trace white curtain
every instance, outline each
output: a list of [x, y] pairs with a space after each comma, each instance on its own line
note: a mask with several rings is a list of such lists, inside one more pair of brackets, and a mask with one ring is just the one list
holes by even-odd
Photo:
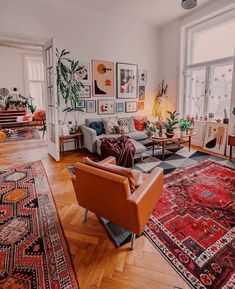
[[44, 77], [43, 62], [43, 58], [41, 57], [35, 56], [29, 56], [27, 57], [26, 58], [27, 64], [28, 84], [28, 94], [33, 98], [32, 102], [34, 106], [38, 109], [44, 108]]

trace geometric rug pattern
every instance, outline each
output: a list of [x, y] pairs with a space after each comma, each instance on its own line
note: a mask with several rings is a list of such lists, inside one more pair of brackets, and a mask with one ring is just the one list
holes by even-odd
[[78, 288], [78, 286], [72, 266], [66, 243], [52, 196], [51, 190], [48, 183], [46, 174], [41, 161], [17, 165], [0, 169], [0, 289], [14, 288], [21, 289], [35, 289], [54, 288], [58, 289], [67, 288]]
[[134, 167], [136, 169], [146, 173], [150, 173], [155, 167], [163, 168], [165, 174], [169, 173], [173, 171], [178, 168], [184, 168], [191, 165], [195, 164], [198, 162], [208, 159], [216, 161], [229, 166], [235, 167], [234, 161], [233, 163], [225, 159], [192, 149], [189, 151], [188, 147], [179, 148], [174, 146], [166, 149], [165, 152], [165, 157], [163, 162], [162, 155], [162, 150], [158, 148], [155, 148], [155, 153], [152, 157], [152, 149], [147, 149], [146, 153], [144, 153], [144, 158], [143, 162], [136, 163]]
[[[163, 193], [145, 228], [145, 234], [158, 250], [188, 283], [192, 288], [201, 289], [235, 289], [235, 169], [224, 165], [222, 163], [206, 159], [190, 166], [186, 168], [178, 169], [171, 173], [165, 176], [164, 189]], [[194, 157], [201, 158], [198, 154]]]

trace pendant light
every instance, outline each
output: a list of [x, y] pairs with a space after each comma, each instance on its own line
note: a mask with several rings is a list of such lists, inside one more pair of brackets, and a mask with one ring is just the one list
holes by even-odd
[[182, 0], [181, 4], [184, 9], [189, 10], [195, 8], [197, 5], [197, 0]]

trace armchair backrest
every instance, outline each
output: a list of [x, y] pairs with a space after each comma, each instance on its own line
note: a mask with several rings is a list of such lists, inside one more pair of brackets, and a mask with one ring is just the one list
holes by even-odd
[[129, 212], [128, 207], [127, 200], [131, 194], [128, 180], [126, 177], [122, 176], [82, 163], [77, 163], [74, 167], [75, 169], [76, 177], [72, 179], [76, 195], [79, 205], [91, 211], [97, 215], [105, 218], [112, 222], [120, 225], [127, 228], [126, 224], [131, 221], [130, 220]]

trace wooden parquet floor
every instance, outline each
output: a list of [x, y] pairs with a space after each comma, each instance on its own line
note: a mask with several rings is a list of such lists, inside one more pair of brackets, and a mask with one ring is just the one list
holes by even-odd
[[70, 178], [70, 174], [67, 169], [67, 164], [73, 164], [78, 161], [83, 156], [88, 154], [85, 151], [81, 152], [68, 152], [58, 163], [48, 156], [45, 142], [41, 140], [29, 140], [31, 141], [18, 142], [7, 144], [0, 144], [0, 166], [14, 165], [18, 163], [42, 160], [48, 176], [49, 181], [65, 235], [69, 248], [71, 254], [74, 267], [81, 289], [144, 289], [173, 289], [175, 286], [184, 289], [188, 289], [188, 286], [146, 238], [142, 236], [136, 240], [135, 250], [131, 251], [128, 244], [118, 249], [117, 250], [113, 244], [109, 239], [104, 229], [95, 215], [89, 212], [87, 223], [82, 223], [82, 209], [78, 206]]

